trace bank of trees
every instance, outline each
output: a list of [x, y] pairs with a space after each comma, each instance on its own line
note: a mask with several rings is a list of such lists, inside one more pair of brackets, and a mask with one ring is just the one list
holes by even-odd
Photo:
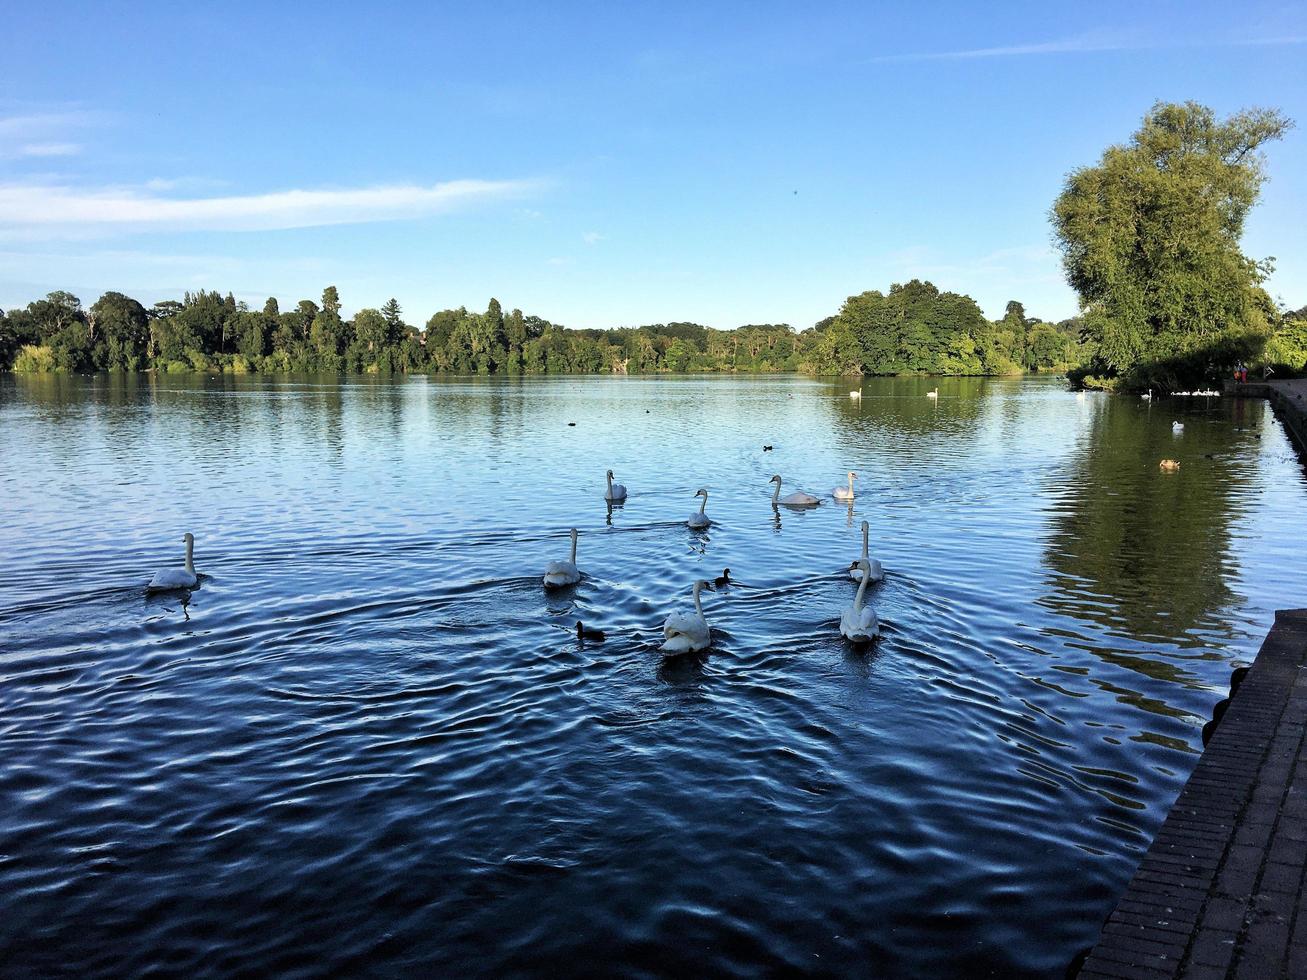
[[58, 292], [0, 316], [0, 364], [24, 372], [155, 371], [169, 373], [198, 371], [261, 372], [441, 372], [494, 374], [708, 372], [758, 372], [987, 374], [1066, 366], [1078, 357], [1077, 324], [1044, 324], [1013, 301], [1002, 320], [990, 323], [971, 299], [918, 280], [849, 298], [840, 312], [801, 334], [786, 324], [751, 324], [724, 331], [684, 321], [608, 329], [572, 330], [516, 309], [506, 312], [494, 298], [483, 313], [460, 308], [438, 311], [420, 327], [408, 324], [396, 300], [345, 317], [336, 287], [324, 289], [320, 302], [304, 300], [283, 312], [274, 298], [255, 310], [220, 292], [200, 291], [147, 307], [122, 293], [107, 292], [88, 308], [69, 292]]
[[1021, 302], [1009, 301], [1003, 319], [990, 322], [970, 296], [941, 291], [931, 283], [916, 280], [892, 286], [888, 292], [869, 291], [848, 298], [838, 314], [815, 326], [806, 363], [819, 374], [886, 374], [919, 373], [951, 375], [991, 375], [1072, 366], [1080, 359], [1079, 324], [1074, 320], [1055, 325], [1027, 315]]
[[1271, 270], [1271, 261], [1244, 256], [1240, 244], [1245, 218], [1257, 200], [1266, 175], [1262, 146], [1283, 136], [1292, 123], [1276, 110], [1252, 109], [1219, 120], [1210, 108], [1191, 103], [1154, 105], [1128, 143], [1107, 148], [1098, 164], [1072, 172], [1053, 208], [1052, 218], [1068, 281], [1080, 296], [1087, 359], [1082, 373], [1093, 383], [1131, 387], [1185, 387], [1223, 375], [1235, 361], [1258, 362], [1269, 348], [1289, 366], [1302, 345], [1292, 336], [1276, 337], [1287, 325], [1262, 285]]

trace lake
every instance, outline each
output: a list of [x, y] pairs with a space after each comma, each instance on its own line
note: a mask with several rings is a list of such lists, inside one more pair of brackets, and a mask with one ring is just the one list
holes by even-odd
[[[1265, 402], [1074, 395], [1053, 379], [872, 379], [850, 400], [850, 384], [795, 376], [501, 379], [34, 378], [5, 375], [0, 392], [0, 970], [120, 974], [506, 973], [1056, 975], [1094, 936], [1198, 757], [1201, 729], [1235, 665], [1252, 659], [1277, 609], [1305, 604], [1307, 475]], [[888, 577], [869, 592], [884, 634], [869, 650], [848, 646], [837, 632], [864, 518]], [[715, 641], [710, 654], [665, 660], [658, 651], [664, 617], [689, 607], [691, 584], [729, 566], [737, 585], [703, 594]], [[187, 530], [203, 582], [189, 599], [143, 594], [153, 570], [180, 564]], [[539, 577], [578, 527], [580, 585], [547, 595]], [[772, 474], [825, 500], [808, 513], [771, 508]], [[631, 497], [609, 513], [602, 495], [610, 466]], [[829, 497], [851, 468], [860, 475], [851, 508]], [[709, 531], [684, 526], [707, 487]], [[577, 619], [607, 631], [605, 644], [577, 643]]]

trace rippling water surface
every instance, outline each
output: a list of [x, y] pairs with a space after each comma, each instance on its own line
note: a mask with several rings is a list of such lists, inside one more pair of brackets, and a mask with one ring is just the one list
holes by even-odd
[[[0, 972], [413, 972], [838, 973], [1050, 975], [1090, 941], [1197, 758], [1199, 731], [1236, 661], [1250, 660], [1278, 607], [1302, 606], [1307, 583], [1305, 472], [1264, 402], [1077, 397], [1051, 381], [940, 380], [873, 381], [858, 404], [841, 384], [797, 378], [300, 381], [1, 377], [0, 410]], [[885, 635], [869, 652], [849, 648], [837, 634], [863, 518], [888, 578], [871, 592]], [[663, 618], [688, 604], [690, 584], [727, 566], [739, 585], [704, 595], [715, 641], [711, 654], [665, 662], [657, 652]], [[182, 532], [194, 531], [202, 586], [188, 601], [142, 593], [152, 569], [180, 563]], [[542, 566], [566, 554], [567, 528], [579, 527], [582, 584], [557, 596], [542, 592]], [[814, 512], [772, 512], [768, 478], [826, 496]], [[609, 515], [601, 494], [610, 465], [632, 495]], [[686, 529], [699, 486], [709, 488], [709, 532]], [[852, 509], [829, 498], [849, 468], [861, 475]], [[607, 630], [607, 643], [577, 645], [577, 618]], [[1161, 457], [1180, 459], [1179, 474], [1159, 473]]]

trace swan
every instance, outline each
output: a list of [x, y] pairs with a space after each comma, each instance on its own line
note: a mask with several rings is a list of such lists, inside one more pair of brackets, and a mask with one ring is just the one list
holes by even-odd
[[864, 574], [861, 567], [865, 564], [869, 567], [872, 582], [878, 582], [884, 578], [884, 572], [881, 562], [870, 557], [868, 548], [869, 522], [864, 520], [862, 524], [862, 551], [860, 559], [851, 562], [849, 568], [849, 577], [856, 582], [861, 582]]
[[937, 399], [939, 390], [937, 386], [935, 389], [926, 393], [926, 397], [933, 399]]
[[1147, 401], [1151, 401], [1153, 397], [1152, 389], [1151, 388], [1146, 392], [1140, 395], [1141, 400]]
[[1172, 429], [1173, 433], [1179, 434], [1184, 431], [1184, 424], [1178, 421], [1172, 421]]
[[711, 520], [706, 516], [705, 510], [708, 497], [708, 492], [704, 487], [696, 492], [695, 496], [700, 496], [704, 499], [702, 499], [700, 511], [694, 513], [688, 518], [687, 523], [690, 528], [698, 530], [706, 528], [711, 524]]
[[879, 636], [879, 624], [874, 610], [869, 606], [864, 606], [864, 598], [871, 576], [871, 568], [865, 559], [858, 562], [863, 577], [852, 605], [844, 610], [841, 618], [840, 631], [845, 638], [856, 643], [868, 642]]
[[800, 491], [792, 493], [783, 498], [779, 497], [782, 481], [780, 475], [774, 475], [769, 482], [775, 483], [776, 487], [772, 500], [773, 505], [780, 504], [791, 507], [803, 507], [814, 506], [820, 504], [820, 499], [810, 494]]
[[198, 583], [198, 578], [193, 565], [193, 548], [194, 538], [192, 533], [186, 532], [183, 538], [185, 545], [185, 564], [183, 569], [163, 569], [156, 572], [147, 585], [146, 592], [155, 592], [193, 589]]
[[853, 486], [854, 481], [857, 475], [854, 471], [848, 471], [848, 484], [847, 489], [844, 487], [837, 487], [833, 489], [832, 493], [835, 499], [841, 501], [852, 501], [855, 496]]
[[661, 648], [663, 653], [670, 655], [703, 651], [711, 645], [711, 631], [703, 614], [700, 602], [700, 592], [706, 581], [695, 581], [693, 589], [694, 612], [674, 613], [667, 618], [664, 624], [665, 641]]
[[574, 527], [570, 532], [571, 542], [571, 553], [570, 560], [550, 562], [547, 566], [543, 578], [544, 587], [562, 587], [576, 584], [580, 579], [581, 575], [575, 563], [576, 557], [578, 533]]
[[627, 488], [623, 485], [613, 483], [614, 472], [611, 469], [606, 472], [607, 488], [605, 495], [605, 499], [613, 502], [626, 500], [627, 495]]
[[860, 400], [862, 396], [861, 390], [854, 390], [849, 392], [849, 398], [856, 400]]

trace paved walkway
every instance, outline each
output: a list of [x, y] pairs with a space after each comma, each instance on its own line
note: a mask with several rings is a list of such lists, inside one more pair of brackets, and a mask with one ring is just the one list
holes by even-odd
[[1307, 857], [1307, 611], [1280, 611], [1253, 665], [1234, 696], [1197, 765], [1082, 967], [1081, 978], [1248, 978], [1307, 977], [1307, 905], [1304, 901], [1304, 872]]

